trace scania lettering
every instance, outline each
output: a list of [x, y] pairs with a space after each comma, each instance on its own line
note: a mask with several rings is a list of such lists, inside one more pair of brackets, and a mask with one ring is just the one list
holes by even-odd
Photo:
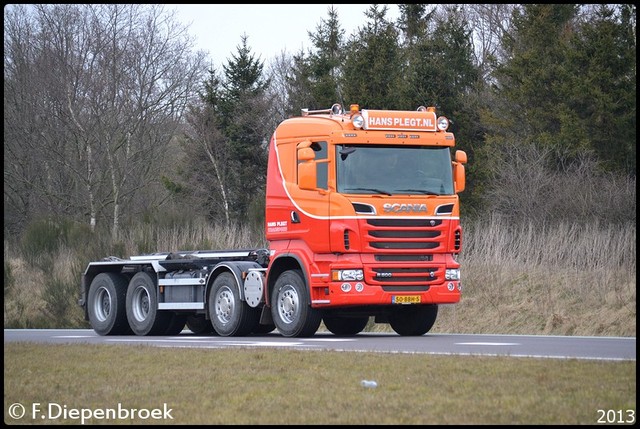
[[383, 205], [383, 207], [385, 212], [427, 212], [427, 208], [426, 204], [391, 204], [387, 203]]
[[187, 328], [194, 333], [235, 336], [276, 332], [285, 337], [312, 337], [322, 325], [338, 337], [360, 334], [371, 323], [386, 323], [400, 336], [420, 336], [430, 331], [436, 321], [439, 305], [459, 303], [461, 296], [460, 268], [458, 257], [463, 246], [458, 194], [465, 189], [465, 151], [455, 150], [455, 136], [448, 131], [449, 121], [432, 107], [412, 111], [366, 110], [354, 104], [346, 111], [338, 103], [326, 110], [302, 110], [301, 115], [284, 120], [277, 126], [270, 140], [266, 181], [265, 232], [268, 248], [219, 250], [167, 250], [124, 258], [110, 257], [89, 263], [82, 276], [79, 302], [90, 325], [100, 335], [177, 335]]

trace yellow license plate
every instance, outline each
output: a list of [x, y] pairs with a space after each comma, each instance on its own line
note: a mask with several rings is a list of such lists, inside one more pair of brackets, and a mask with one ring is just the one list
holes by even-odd
[[399, 304], [416, 304], [421, 302], [421, 296], [417, 295], [403, 295], [401, 296], [393, 296], [392, 299], [392, 303]]

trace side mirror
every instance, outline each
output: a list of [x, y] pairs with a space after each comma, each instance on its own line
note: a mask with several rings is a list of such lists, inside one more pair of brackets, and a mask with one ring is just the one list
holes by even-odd
[[458, 149], [455, 153], [455, 160], [453, 163], [453, 174], [454, 178], [455, 192], [458, 193], [464, 191], [466, 184], [465, 172], [465, 168], [464, 164], [467, 163], [467, 157], [466, 152]]
[[315, 160], [307, 160], [309, 161], [302, 162], [298, 164], [298, 185], [300, 189], [307, 190], [317, 190], [317, 168]]
[[467, 163], [467, 153], [461, 150], [457, 150], [455, 153], [455, 161], [458, 163], [463, 164]]
[[298, 185], [300, 189], [307, 190], [317, 190], [317, 168], [315, 158], [315, 153], [311, 147], [311, 141], [306, 140], [298, 144], [297, 149], [297, 156], [298, 164], [297, 168], [298, 176]]

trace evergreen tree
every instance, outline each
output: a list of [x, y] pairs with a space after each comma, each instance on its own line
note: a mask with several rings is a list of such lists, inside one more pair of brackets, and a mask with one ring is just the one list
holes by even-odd
[[513, 21], [514, 27], [503, 43], [509, 53], [509, 60], [496, 69], [497, 97], [505, 102], [494, 113], [493, 118], [501, 118], [492, 140], [498, 142], [500, 137], [535, 143], [554, 151], [555, 157], [552, 167], [563, 170], [569, 163], [586, 156], [595, 156], [607, 170], [618, 169], [635, 174], [635, 33], [630, 30], [630, 23], [614, 14], [614, 8], [607, 5], [598, 5], [593, 14], [583, 21], [577, 19], [586, 6], [570, 5], [536, 5], [523, 5], [522, 12], [515, 13]]
[[402, 104], [408, 108], [414, 109], [421, 105], [428, 106], [436, 106], [438, 114], [447, 116], [451, 123], [450, 131], [454, 132], [456, 136], [457, 148], [467, 151], [469, 159], [467, 189], [462, 196], [465, 210], [478, 208], [480, 199], [477, 194], [481, 187], [481, 165], [474, 164], [474, 149], [483, 143], [483, 131], [480, 125], [478, 97], [476, 93], [479, 79], [479, 72], [473, 61], [473, 48], [471, 42], [471, 30], [456, 7], [447, 7], [443, 9], [444, 13], [436, 16], [434, 11], [427, 13], [424, 5], [401, 5], [399, 23], [404, 38], [403, 53], [405, 59], [402, 84]]
[[232, 211], [239, 220], [245, 218], [249, 212], [253, 212], [256, 218], [262, 217], [254, 212], [259, 209], [255, 205], [263, 207], [263, 194], [266, 172], [268, 141], [270, 130], [266, 130], [269, 105], [265, 95], [270, 80], [263, 78], [263, 62], [255, 58], [248, 45], [246, 35], [244, 35], [236, 53], [223, 68], [225, 78], [222, 82], [220, 105], [221, 130], [227, 141], [230, 152], [230, 165], [234, 172], [235, 177], [230, 186], [233, 195], [232, 202]]
[[290, 72], [287, 76], [287, 80], [289, 84], [287, 88], [287, 98], [289, 102], [289, 106], [286, 110], [289, 116], [295, 116], [300, 114], [302, 108], [307, 108], [314, 109], [318, 105], [313, 97], [312, 80], [312, 72], [309, 57], [306, 56], [302, 50], [299, 53], [293, 56], [293, 64]]
[[340, 26], [336, 9], [332, 5], [328, 12], [329, 16], [327, 20], [321, 20], [314, 33], [308, 32], [315, 50], [309, 57], [309, 64], [312, 82], [311, 89], [314, 105], [308, 107], [317, 109], [328, 108], [334, 103], [343, 101], [340, 81], [341, 77], [340, 69], [344, 60], [344, 31]]
[[[543, 145], [552, 147], [558, 144], [576, 146], [576, 142], [558, 141], [557, 137], [563, 126], [563, 119], [557, 114], [563, 110], [565, 115], [574, 116], [565, 109], [566, 82], [570, 79], [565, 60], [569, 49], [572, 32], [572, 21], [576, 16], [578, 9], [576, 4], [524, 4], [521, 12], [517, 9], [513, 18], [513, 29], [503, 41], [504, 46], [508, 53], [508, 61], [497, 68], [495, 74], [498, 83], [499, 97], [503, 98], [505, 110], [498, 113], [503, 118], [502, 127], [508, 124], [509, 131], [525, 140], [535, 139]], [[578, 134], [574, 132], [571, 140], [580, 140]]]
[[344, 68], [344, 84], [343, 89], [345, 105], [355, 103], [364, 108], [375, 109], [393, 109], [408, 108], [402, 105], [399, 94], [399, 85], [402, 79], [402, 71], [401, 54], [398, 42], [398, 33], [393, 23], [388, 20], [387, 16], [388, 6], [373, 4], [365, 13], [368, 20], [364, 27], [351, 37], [345, 59]]
[[436, 9], [435, 8], [428, 12], [425, 4], [398, 4], [400, 15], [398, 22], [398, 27], [403, 38], [403, 47], [409, 49], [427, 36], [428, 28]]
[[185, 171], [194, 198], [204, 198], [208, 216], [214, 222], [223, 219], [225, 223], [249, 221], [255, 223], [262, 221], [264, 205], [264, 188], [266, 172], [268, 140], [270, 134], [268, 117], [269, 103], [265, 94], [270, 81], [263, 78], [263, 63], [254, 57], [247, 43], [247, 37], [243, 36], [237, 51], [223, 68], [223, 78], [218, 77], [214, 71], [210, 71], [209, 79], [203, 83], [203, 90], [200, 95], [201, 103], [192, 107], [189, 119], [191, 127], [186, 146], [186, 163], [190, 166]]
[[625, 17], [620, 15], [609, 5], [597, 5], [593, 18], [581, 24], [575, 34], [572, 48], [568, 56], [568, 63], [571, 79], [567, 83], [567, 110], [576, 113], [572, 117], [575, 123], [566, 123], [561, 139], [565, 142], [577, 128], [582, 129], [581, 135], [584, 140], [578, 147], [584, 150], [592, 150], [607, 170], [617, 170], [635, 175], [636, 155], [636, 58], [635, 35], [635, 23], [625, 22]]

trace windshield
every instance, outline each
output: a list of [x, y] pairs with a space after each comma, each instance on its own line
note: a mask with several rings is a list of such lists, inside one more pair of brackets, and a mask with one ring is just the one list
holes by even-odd
[[449, 147], [405, 146], [357, 145], [342, 145], [336, 147], [337, 171], [337, 182], [338, 192], [346, 194], [359, 194], [410, 195], [420, 194], [431, 195], [453, 195], [452, 167]]

